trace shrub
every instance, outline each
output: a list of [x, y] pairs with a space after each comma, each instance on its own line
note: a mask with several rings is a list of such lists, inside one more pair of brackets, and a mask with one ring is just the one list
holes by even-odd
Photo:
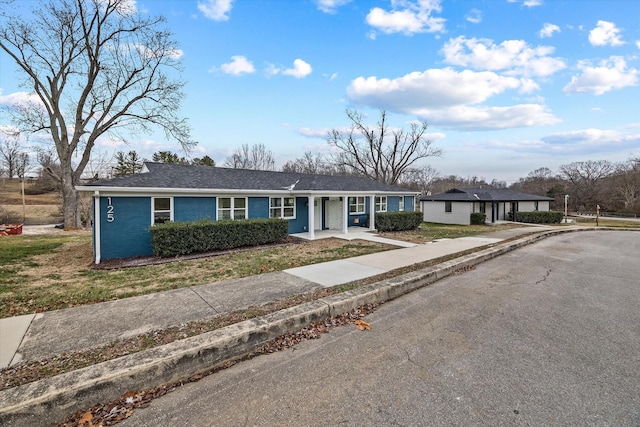
[[375, 218], [375, 225], [378, 231], [384, 232], [385, 231], [399, 231], [412, 230], [418, 228], [418, 227], [422, 221], [422, 212], [407, 211], [405, 212], [388, 212], [376, 213]]
[[484, 225], [486, 220], [486, 214], [482, 213], [471, 213], [470, 217], [470, 221], [471, 225]]
[[249, 219], [245, 220], [231, 220], [215, 221], [207, 220], [192, 222], [171, 222], [155, 225], [150, 228], [151, 236], [151, 244], [155, 255], [165, 257], [221, 250], [226, 250], [240, 247], [274, 243], [279, 242], [288, 235], [288, 221], [283, 219]]
[[[563, 218], [563, 213], [559, 211], [533, 211], [531, 212], [516, 212], [516, 221], [525, 223], [542, 224], [560, 223]], [[513, 221], [514, 219], [512, 213], [509, 213], [509, 220]]]

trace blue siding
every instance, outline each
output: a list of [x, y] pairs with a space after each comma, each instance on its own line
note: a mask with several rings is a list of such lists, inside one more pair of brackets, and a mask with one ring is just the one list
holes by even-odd
[[289, 220], [289, 234], [296, 233], [304, 232], [308, 231], [308, 211], [309, 207], [307, 206], [308, 200], [306, 197], [296, 197], [296, 218]]
[[397, 212], [399, 209], [399, 200], [401, 196], [388, 196], [387, 199], [387, 212]]
[[107, 216], [109, 201], [109, 197], [100, 197], [100, 223], [101, 259], [122, 258], [153, 254], [150, 242], [151, 235], [148, 229], [151, 223], [151, 197], [110, 197], [113, 216], [113, 222], [107, 222]]
[[414, 197], [412, 196], [405, 196], [405, 211], [413, 211], [415, 210], [414, 203]]
[[248, 218], [269, 218], [269, 197], [248, 197]]
[[212, 220], [216, 219], [216, 197], [174, 197], [174, 221], [181, 221], [185, 222], [202, 220], [207, 219]]
[[[365, 196], [365, 214], [348, 214], [348, 227], [355, 226], [359, 226], [364, 227], [368, 226], [368, 222], [370, 207], [370, 197]], [[356, 224], [356, 217], [358, 222]]]

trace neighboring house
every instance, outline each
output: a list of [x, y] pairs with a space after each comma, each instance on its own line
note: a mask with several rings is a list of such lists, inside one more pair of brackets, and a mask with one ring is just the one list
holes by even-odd
[[547, 197], [529, 194], [505, 188], [498, 189], [482, 188], [465, 188], [461, 189], [452, 189], [444, 193], [433, 195], [424, 196], [419, 199], [424, 221], [437, 223], [469, 225], [471, 213], [477, 212], [486, 214], [486, 222], [493, 222], [509, 219], [509, 212], [549, 211], [549, 203], [555, 199]]
[[314, 239], [316, 230], [336, 229], [346, 235], [349, 226], [367, 226], [375, 230], [375, 212], [413, 211], [415, 193], [398, 187], [387, 185], [362, 177], [304, 174], [157, 163], [145, 163], [142, 173], [106, 180], [102, 180], [76, 187], [79, 191], [93, 193], [93, 206], [94, 260], [96, 264], [105, 259], [152, 255], [149, 226], [168, 221], [184, 221], [257, 218], [283, 218], [289, 220], [289, 233], [307, 233], [307, 238]]

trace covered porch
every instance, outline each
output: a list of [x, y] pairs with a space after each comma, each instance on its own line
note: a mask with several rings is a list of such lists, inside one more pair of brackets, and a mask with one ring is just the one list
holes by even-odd
[[306, 240], [314, 240], [330, 238], [337, 238], [350, 241], [359, 239], [369, 241], [388, 244], [400, 247], [411, 247], [418, 246], [414, 243], [407, 242], [381, 237], [378, 235], [376, 230], [372, 230], [364, 227], [348, 227], [346, 233], [344, 233], [340, 230], [326, 229], [328, 230], [315, 230], [314, 233], [305, 232], [292, 234], [290, 236]]

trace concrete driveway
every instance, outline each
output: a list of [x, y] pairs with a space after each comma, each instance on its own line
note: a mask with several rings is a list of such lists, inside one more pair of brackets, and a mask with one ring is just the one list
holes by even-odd
[[346, 326], [289, 350], [253, 359], [183, 387], [155, 401], [148, 408], [137, 410], [122, 426], [155, 426], [159, 425], [222, 426], [253, 425], [260, 426], [393, 425], [414, 426], [477, 425], [506, 426], [640, 426], [640, 264], [640, 234], [633, 232], [593, 232], [558, 235], [505, 255], [386, 304], [367, 318], [373, 330], [364, 332]]

